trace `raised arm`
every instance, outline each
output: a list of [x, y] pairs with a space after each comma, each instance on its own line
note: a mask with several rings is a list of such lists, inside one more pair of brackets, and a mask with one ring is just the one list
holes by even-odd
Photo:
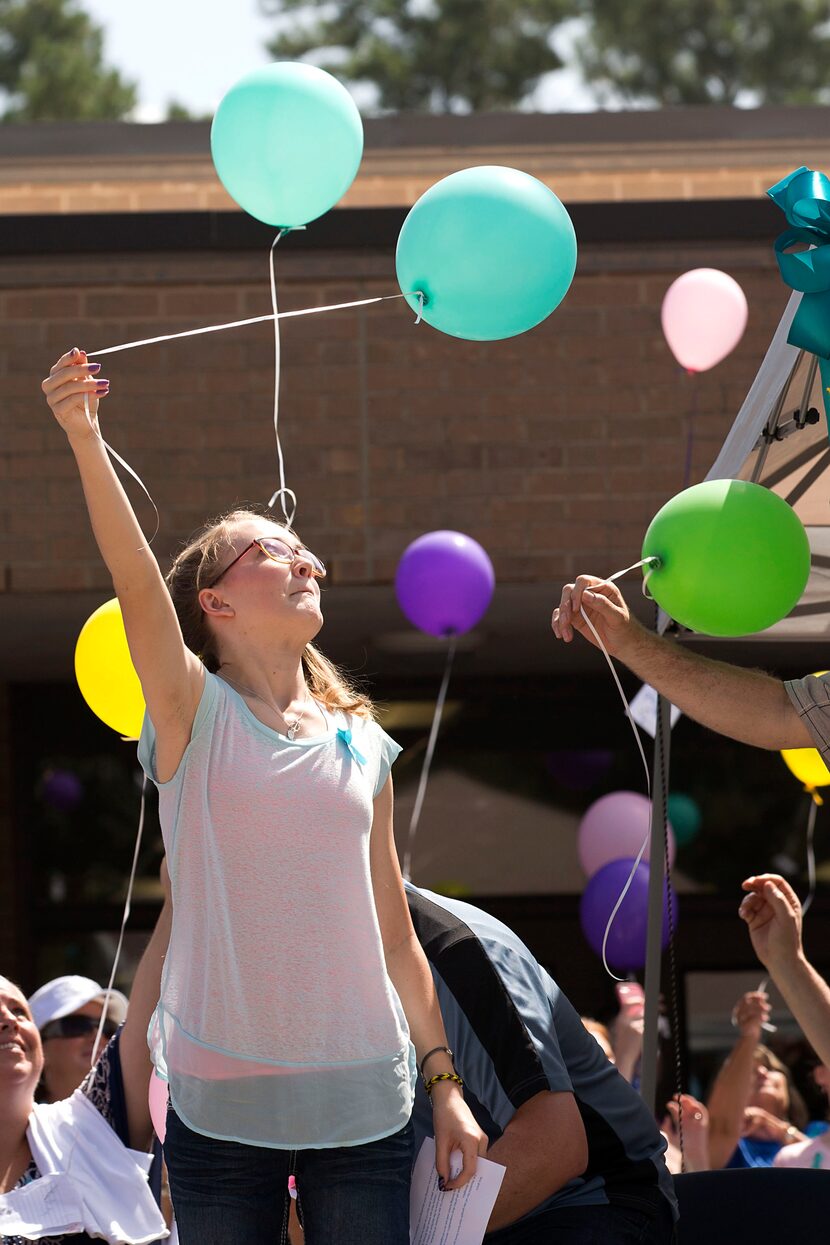
[[710, 1129], [709, 1146], [711, 1168], [725, 1167], [744, 1132], [745, 1114], [752, 1091], [755, 1073], [755, 1051], [759, 1041], [763, 1024], [768, 1019], [770, 1008], [767, 994], [757, 991], [744, 994], [736, 1003], [734, 1015], [739, 1031], [738, 1040], [718, 1073], [708, 1101]]
[[609, 652], [688, 716], [715, 731], [748, 744], [769, 749], [813, 747], [815, 742], [795, 709], [782, 682], [762, 672], [729, 665], [692, 653], [678, 643], [646, 630], [632, 617], [617, 585], [584, 574], [563, 588], [559, 606], [553, 611], [552, 626], [555, 637], [569, 643], [577, 632], [595, 645], [595, 639], [579, 610], [582, 605]]
[[[159, 568], [111, 464], [98, 429], [98, 401], [106, 395], [105, 382], [97, 381], [84, 353], [76, 349], [61, 357], [42, 384], [43, 392], [75, 455], [95, 540], [110, 573], [122, 612], [130, 651], [157, 736], [160, 754], [165, 754], [165, 766], [172, 774], [187, 743], [202, 687], [203, 673], [200, 661], [185, 646], [174, 608]], [[84, 396], [88, 395], [90, 418], [85, 413]]]
[[830, 1065], [830, 987], [805, 957], [801, 937], [801, 905], [791, 886], [781, 876], [768, 874], [747, 879], [742, 885], [747, 892], [739, 910], [740, 916], [747, 924], [754, 949], [760, 961], [768, 970], [796, 1020], [823, 1063]]

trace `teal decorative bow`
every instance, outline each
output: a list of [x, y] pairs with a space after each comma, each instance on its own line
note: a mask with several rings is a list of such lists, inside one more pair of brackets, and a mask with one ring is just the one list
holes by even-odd
[[337, 729], [337, 736], [345, 745], [350, 755], [360, 766], [366, 766], [366, 758], [361, 754], [352, 741], [352, 733], [351, 729]]
[[[767, 191], [768, 195], [783, 212], [790, 227], [775, 240], [774, 249], [781, 276], [786, 284], [803, 295], [788, 335], [789, 343], [818, 356], [824, 397], [830, 392], [830, 177], [802, 166]], [[811, 244], [812, 249], [788, 254], [787, 249], [799, 242]]]

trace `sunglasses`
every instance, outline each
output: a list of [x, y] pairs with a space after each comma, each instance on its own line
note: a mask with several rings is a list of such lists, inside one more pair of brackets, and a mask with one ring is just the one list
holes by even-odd
[[266, 537], [253, 539], [213, 580], [202, 586], [209, 589], [216, 585], [223, 576], [255, 546], [272, 561], [291, 565], [298, 560], [307, 562], [314, 577], [322, 578], [326, 576], [326, 568], [322, 561], [309, 550], [303, 547], [295, 548], [280, 538]]
[[[45, 1041], [54, 1038], [79, 1038], [97, 1032], [100, 1021], [92, 1017], [81, 1015], [70, 1015], [48, 1022], [41, 1031], [41, 1039]], [[102, 1032], [104, 1036], [108, 1038], [112, 1037], [118, 1028], [118, 1024], [108, 1018], [104, 1020]]]

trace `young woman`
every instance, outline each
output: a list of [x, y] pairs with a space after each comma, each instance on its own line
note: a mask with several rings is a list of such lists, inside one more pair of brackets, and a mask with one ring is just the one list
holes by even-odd
[[[450, 1190], [466, 1183], [487, 1143], [459, 1092], [428, 967], [412, 929], [394, 848], [390, 767], [399, 749], [372, 720], [370, 703], [351, 690], [311, 643], [322, 625], [319, 583], [326, 569], [291, 530], [249, 511], [236, 511], [204, 529], [175, 560], [166, 585], [107, 457], [97, 426], [97, 404], [109, 391], [80, 350], [61, 357], [42, 386], [75, 454], [95, 536], [114, 583], [148, 710], [138, 755], [157, 786], [174, 902], [173, 928], [157, 1016], [158, 1044], [171, 1087], [165, 1157], [182, 1245], [263, 1245], [285, 1230], [288, 1176], [294, 1175], [308, 1245], [407, 1245], [414, 1051], [432, 1088], [438, 1172]], [[462, 1151], [463, 1172], [450, 1180], [450, 1152]]]

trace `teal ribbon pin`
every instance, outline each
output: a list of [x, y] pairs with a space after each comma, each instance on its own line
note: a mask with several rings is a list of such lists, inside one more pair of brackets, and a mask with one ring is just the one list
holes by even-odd
[[[788, 336], [789, 343], [818, 356], [825, 408], [830, 387], [830, 177], [803, 166], [788, 175], [766, 192], [785, 215], [789, 228], [779, 235], [774, 244], [774, 251], [782, 278], [787, 285], [803, 294]], [[787, 249], [800, 242], [810, 244], [813, 249], [792, 253]]]
[[337, 729], [337, 736], [345, 745], [350, 755], [358, 765], [366, 766], [366, 759], [359, 751], [352, 741], [352, 733], [351, 729]]

